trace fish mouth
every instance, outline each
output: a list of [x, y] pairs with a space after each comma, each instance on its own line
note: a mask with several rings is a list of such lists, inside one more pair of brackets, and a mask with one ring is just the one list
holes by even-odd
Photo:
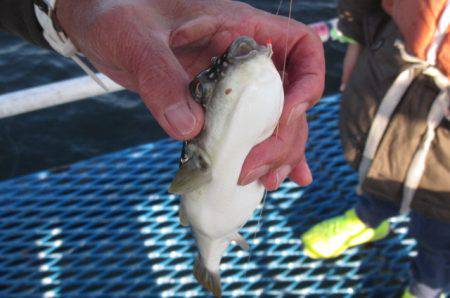
[[234, 63], [243, 62], [248, 60], [254, 57], [260, 53], [265, 53], [269, 49], [270, 52], [270, 46], [267, 47], [259, 45], [253, 38], [246, 36], [239, 37], [232, 43], [227, 51], [227, 56], [230, 63]]

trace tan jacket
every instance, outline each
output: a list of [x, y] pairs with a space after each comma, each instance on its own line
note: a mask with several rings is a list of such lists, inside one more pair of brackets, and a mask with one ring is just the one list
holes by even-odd
[[[402, 59], [399, 49], [394, 45], [396, 40], [403, 37], [409, 50], [419, 56], [428, 40], [424, 32], [419, 42], [407, 40], [415, 35], [404, 38], [406, 27], [422, 32], [422, 22], [418, 22], [417, 28], [413, 26], [414, 22], [404, 21], [397, 17], [397, 4], [420, 2], [425, 3], [438, 0], [393, 0], [389, 1], [373, 0], [341, 0], [340, 7], [341, 18], [340, 27], [346, 34], [358, 40], [365, 47], [352, 74], [342, 98], [340, 119], [341, 139], [347, 160], [358, 170], [369, 130], [381, 101], [398, 75], [411, 65]], [[402, 199], [404, 181], [414, 155], [420, 145], [427, 130], [427, 115], [434, 100], [440, 91], [431, 78], [420, 74], [407, 90], [395, 112], [381, 141], [362, 187], [363, 191], [378, 198], [390, 201], [399, 205]], [[436, 136], [426, 160], [426, 168], [412, 203], [412, 209], [426, 216], [450, 223], [450, 121], [444, 119], [436, 130]], [[441, 60], [441, 70], [448, 72], [446, 60]], [[443, 53], [442, 48], [438, 57], [444, 57], [449, 52]], [[444, 46], [448, 46], [448, 38]]]

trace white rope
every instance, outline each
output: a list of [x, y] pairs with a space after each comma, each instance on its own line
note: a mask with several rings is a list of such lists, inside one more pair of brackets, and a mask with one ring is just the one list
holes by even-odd
[[420, 146], [414, 156], [407, 173], [403, 189], [403, 195], [400, 213], [403, 214], [409, 212], [412, 201], [425, 170], [426, 163], [426, 159], [432, 143], [436, 135], [436, 129], [439, 125], [444, 117], [444, 106], [448, 106], [449, 102], [449, 95], [448, 90], [443, 90], [434, 101], [429, 113], [427, 121], [427, 131]]
[[450, 1], [447, 1], [446, 7], [445, 7], [443, 12], [442, 13], [437, 27], [433, 39], [433, 41], [429, 47], [427, 55], [427, 60], [430, 64], [435, 65], [437, 58], [438, 51], [443, 41], [447, 31], [447, 29], [450, 25]]
[[382, 101], [371, 126], [366, 143], [359, 169], [359, 184], [357, 188], [358, 194], [362, 195], [362, 184], [366, 177], [376, 152], [386, 131], [393, 113], [400, 102], [407, 89], [416, 77], [421, 66], [413, 66], [408, 68], [399, 74], [392, 86], [388, 91]]

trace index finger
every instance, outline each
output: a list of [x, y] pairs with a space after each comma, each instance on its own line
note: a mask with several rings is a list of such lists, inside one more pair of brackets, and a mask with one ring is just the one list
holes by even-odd
[[[285, 93], [285, 102], [279, 125], [278, 136], [285, 136], [285, 142], [274, 142], [277, 138], [270, 138], [255, 147], [247, 157], [242, 170], [241, 176], [245, 176], [257, 170], [259, 166], [273, 167], [273, 159], [278, 160], [277, 164], [281, 164], [287, 161], [291, 155], [296, 155], [297, 148], [285, 148], [285, 144], [292, 144], [296, 142], [292, 138], [306, 139], [307, 133], [299, 136], [291, 130], [303, 119], [306, 110], [319, 100], [323, 91], [325, 67], [322, 44], [319, 38], [308, 28], [304, 25], [296, 22], [290, 25], [287, 32], [282, 25], [286, 26], [287, 19], [272, 16], [275, 20], [274, 25], [269, 28], [259, 27], [257, 28], [265, 29], [254, 33], [255, 39], [260, 42], [271, 35], [278, 37], [273, 39], [274, 61], [279, 70], [283, 70], [284, 61], [286, 56], [287, 89]], [[304, 168], [298, 168], [296, 175], [306, 177], [308, 173], [299, 173]], [[288, 33], [288, 40], [285, 35], [283, 40], [283, 31]], [[287, 150], [288, 154], [283, 153]]]

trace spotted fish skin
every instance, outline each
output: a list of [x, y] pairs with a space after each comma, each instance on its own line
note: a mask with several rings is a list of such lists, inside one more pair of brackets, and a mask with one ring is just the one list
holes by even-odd
[[240, 37], [234, 41], [222, 58], [213, 58], [211, 67], [198, 75], [189, 86], [194, 99], [203, 105], [205, 110], [205, 127], [198, 137], [186, 143], [181, 162], [181, 166], [172, 183], [170, 191], [182, 195], [180, 206], [180, 220], [183, 225], [190, 227], [195, 237], [198, 254], [194, 266], [194, 275], [200, 283], [217, 297], [221, 296], [220, 272], [219, 268], [222, 256], [231, 242], [237, 243], [242, 249], [247, 249], [249, 245], [239, 233], [240, 228], [250, 219], [261, 200], [265, 191], [263, 185], [257, 181], [245, 186], [238, 186], [238, 180], [244, 160], [252, 148], [272, 135], [278, 123], [283, 108], [284, 96], [281, 79], [271, 59], [272, 51], [270, 46], [260, 46], [250, 37]]

